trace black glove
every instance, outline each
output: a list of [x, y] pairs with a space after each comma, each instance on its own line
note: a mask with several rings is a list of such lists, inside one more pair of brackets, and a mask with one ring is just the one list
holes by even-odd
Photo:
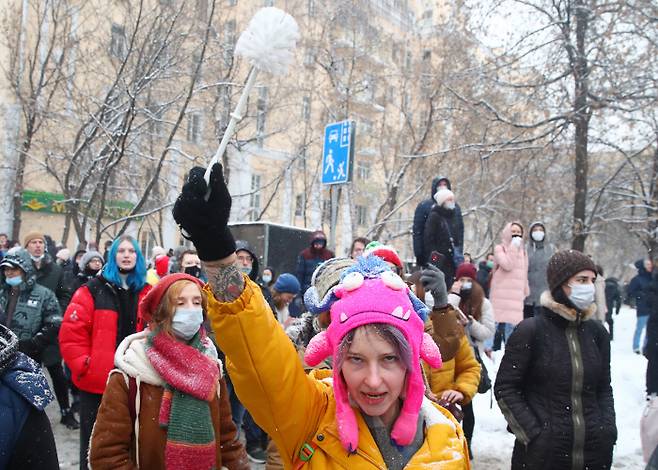
[[227, 225], [231, 207], [232, 200], [223, 178], [223, 170], [221, 164], [217, 163], [213, 166], [210, 178], [210, 187], [211, 191], [207, 202], [205, 198], [208, 188], [204, 179], [205, 168], [195, 167], [191, 170], [173, 209], [173, 216], [178, 225], [184, 230], [183, 235], [192, 241], [198, 253], [200, 259], [204, 261], [211, 261], [225, 258], [234, 252], [236, 248], [234, 239]]
[[434, 307], [439, 308], [445, 307], [448, 303], [447, 288], [445, 281], [445, 277], [442, 271], [433, 265], [428, 265], [426, 269], [423, 270], [420, 279], [425, 290], [430, 292], [434, 300]]
[[18, 345], [19, 351], [27, 355], [36, 361], [36, 362], [40, 362], [40, 358], [42, 350], [31, 337], [30, 339], [19, 340], [19, 344]]

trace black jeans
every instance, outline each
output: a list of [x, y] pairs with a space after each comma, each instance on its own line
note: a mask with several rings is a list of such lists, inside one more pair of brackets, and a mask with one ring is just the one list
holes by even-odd
[[469, 453], [469, 456], [472, 460], [471, 446], [471, 442], [474, 430], [475, 421], [472, 403], [466, 405], [462, 405], [463, 418], [462, 425], [465, 436], [467, 440]]
[[90, 393], [80, 390], [80, 462], [79, 466], [80, 470], [88, 470], [87, 458], [89, 442], [100, 404], [102, 398], [102, 394], [98, 394]]
[[58, 363], [54, 365], [46, 367], [53, 383], [54, 392], [60, 408], [60, 411], [68, 410], [70, 406], [69, 395], [69, 383], [64, 373], [61, 363]]

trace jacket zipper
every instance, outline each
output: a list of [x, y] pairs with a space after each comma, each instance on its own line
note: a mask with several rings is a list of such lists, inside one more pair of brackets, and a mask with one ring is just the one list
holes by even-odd
[[585, 432], [582, 399], [582, 393], [584, 374], [582, 355], [578, 338], [578, 331], [579, 321], [574, 322], [569, 322], [566, 331], [567, 340], [570, 353], [572, 372], [571, 403], [572, 405], [572, 416], [574, 431], [572, 450], [572, 463], [571, 468], [574, 470], [579, 470], [583, 468], [584, 464], [584, 454]]

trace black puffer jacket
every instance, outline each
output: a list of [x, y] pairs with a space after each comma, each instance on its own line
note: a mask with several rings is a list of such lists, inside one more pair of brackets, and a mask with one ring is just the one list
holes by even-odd
[[584, 321], [594, 313], [592, 308], [581, 314], [555, 301], [548, 292], [541, 296], [542, 313], [520, 323], [510, 337], [498, 372], [494, 390], [499, 406], [507, 421], [509, 430], [515, 434], [516, 438], [512, 459], [512, 469], [588, 469], [592, 470], [609, 469], [612, 461], [612, 451], [617, 435], [613, 397], [610, 381], [610, 347], [609, 336], [599, 321]]
[[432, 208], [426, 222], [424, 233], [424, 259], [429, 260], [432, 251], [436, 251], [443, 255], [442, 263], [439, 267], [445, 275], [446, 283], [449, 288], [452, 284], [456, 267], [454, 263], [453, 256], [454, 252], [453, 247], [458, 247], [453, 235], [457, 228], [455, 224], [454, 211], [435, 204]]
[[[426, 222], [432, 208], [436, 204], [433, 197], [436, 192], [441, 181], [446, 181], [449, 189], [451, 189], [451, 182], [446, 176], [440, 176], [433, 179], [431, 187], [430, 197], [420, 202], [415, 210], [412, 229], [413, 247], [415, 257], [419, 266], [425, 266], [428, 261], [427, 256], [428, 252], [425, 248], [424, 237]], [[463, 250], [464, 225], [460, 205], [456, 203], [452, 218], [453, 236], [456, 246]]]

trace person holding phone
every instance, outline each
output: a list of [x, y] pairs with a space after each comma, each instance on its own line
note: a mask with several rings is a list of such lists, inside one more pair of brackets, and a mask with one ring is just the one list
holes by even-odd
[[[424, 257], [429, 263], [439, 267], [445, 276], [445, 280], [448, 290], [452, 284], [456, 268], [463, 260], [461, 253], [462, 248], [458, 243], [455, 237], [458, 229], [454, 216], [456, 206], [454, 193], [446, 188], [438, 189], [434, 196], [436, 203], [431, 209], [425, 225], [423, 247], [426, 252]], [[433, 252], [437, 252], [439, 256], [432, 256]]]

